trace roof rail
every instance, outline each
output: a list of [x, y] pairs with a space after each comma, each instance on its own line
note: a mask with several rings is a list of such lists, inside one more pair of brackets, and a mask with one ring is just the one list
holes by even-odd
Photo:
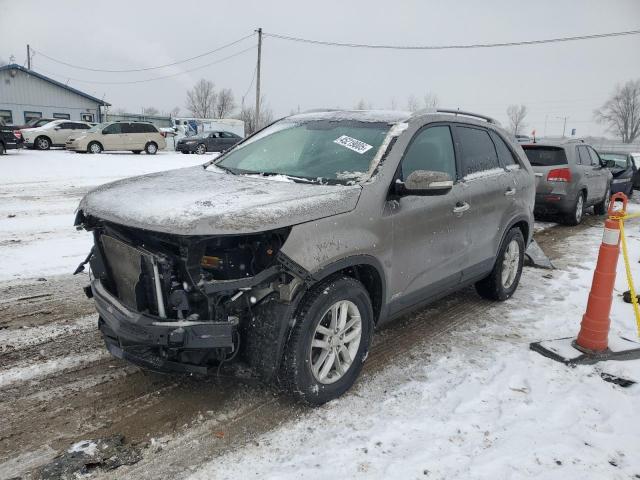
[[437, 113], [444, 113], [458, 115], [462, 115], [477, 118], [484, 120], [488, 123], [494, 124], [496, 125], [500, 125], [500, 122], [490, 117], [484, 115], [457, 109], [458, 110], [448, 109], [441, 109], [439, 108], [434, 111]]
[[579, 139], [575, 139], [569, 138], [565, 140], [564, 139], [564, 143], [586, 143], [583, 141], [585, 140], [581, 138]]

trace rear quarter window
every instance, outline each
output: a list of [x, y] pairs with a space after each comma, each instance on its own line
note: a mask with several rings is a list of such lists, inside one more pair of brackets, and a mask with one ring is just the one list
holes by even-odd
[[456, 126], [456, 133], [462, 149], [462, 177], [484, 171], [500, 168], [500, 165], [494, 144], [486, 130], [479, 128]]
[[568, 163], [566, 153], [562, 147], [544, 146], [522, 146], [532, 166], [547, 166], [564, 165]]

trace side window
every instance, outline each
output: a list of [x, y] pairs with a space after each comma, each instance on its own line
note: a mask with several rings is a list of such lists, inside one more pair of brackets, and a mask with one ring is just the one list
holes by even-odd
[[600, 158], [596, 151], [591, 147], [586, 147], [588, 150], [589, 154], [591, 158], [591, 165], [594, 166], [599, 166], [601, 163]]
[[416, 134], [405, 152], [402, 162], [402, 175], [405, 180], [413, 171], [422, 170], [445, 172], [449, 174], [454, 181], [456, 178], [456, 172], [454, 148], [449, 126], [433, 126], [420, 131]]
[[76, 124], [76, 128], [78, 129], [85, 130], [92, 128], [89, 125], [85, 124]]
[[219, 137], [218, 132], [210, 132], [212, 133], [208, 136], [211, 138], [217, 138]]
[[590, 165], [591, 161], [589, 154], [586, 147], [584, 146], [576, 146], [578, 154], [577, 159], [578, 157], [578, 163], [582, 165]]
[[144, 130], [144, 125], [139, 123], [127, 123], [123, 125], [123, 133], [144, 133], [145, 129]]
[[481, 128], [465, 127], [457, 126], [456, 130], [462, 150], [462, 177], [479, 172], [499, 168], [500, 166], [497, 155], [496, 149], [487, 131]]
[[511, 165], [519, 165], [514, 153], [508, 147], [503, 139], [496, 133], [490, 130], [490, 135], [493, 141], [496, 148], [498, 157], [500, 162], [502, 166], [507, 167]]
[[151, 124], [146, 124], [144, 125], [146, 133], [158, 133], [158, 130], [155, 125]]
[[119, 134], [122, 132], [120, 123], [115, 123], [110, 125], [109, 125], [103, 129], [103, 134]]
[[221, 132], [220, 135], [223, 138], [234, 138], [234, 135], [228, 132]]
[[74, 124], [70, 122], [63, 122], [57, 125], [57, 127], [61, 129], [72, 129], [74, 128]]

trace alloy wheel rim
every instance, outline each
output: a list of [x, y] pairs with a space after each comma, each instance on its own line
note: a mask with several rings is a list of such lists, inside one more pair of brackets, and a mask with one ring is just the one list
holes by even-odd
[[155, 145], [151, 144], [148, 146], [148, 150], [150, 153], [154, 153], [156, 152], [156, 148]]
[[362, 334], [362, 322], [359, 310], [353, 302], [346, 300], [340, 300], [329, 307], [318, 323], [312, 337], [309, 359], [312, 374], [317, 382], [324, 384], [332, 384], [339, 380], [347, 373], [354, 361], [360, 345]]
[[583, 208], [584, 200], [582, 195], [581, 194], [578, 198], [575, 215], [575, 217], [578, 223], [580, 222], [583, 214]]
[[49, 145], [47, 140], [43, 138], [42, 138], [38, 140], [38, 145], [40, 149], [47, 149], [48, 145]]
[[91, 147], [91, 152], [94, 153], [99, 153], [100, 151], [100, 147], [96, 144], [92, 144]]
[[204, 146], [202, 145], [198, 145], [196, 152], [199, 154], [204, 154], [206, 150]]
[[502, 274], [502, 284], [505, 289], [510, 288], [514, 282], [518, 272], [520, 261], [520, 246], [516, 240], [511, 240], [506, 249], [503, 257]]

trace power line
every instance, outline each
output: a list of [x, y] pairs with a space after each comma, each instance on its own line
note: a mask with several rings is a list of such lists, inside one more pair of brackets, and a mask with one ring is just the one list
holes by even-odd
[[256, 48], [256, 44], [252, 46], [228, 56], [201, 66], [186, 70], [173, 74], [157, 77], [132, 81], [111, 81], [107, 82], [101, 81], [95, 81], [82, 79], [78, 79], [55, 73], [49, 72], [45, 70], [39, 70], [50, 75], [67, 78], [68, 82], [70, 80], [78, 82], [91, 84], [112, 85], [133, 84], [144, 83], [178, 76], [198, 70], [220, 63], [240, 55]]
[[[38, 50], [36, 51], [39, 55], [57, 63], [70, 67], [87, 71], [111, 73], [127, 73], [154, 70], [176, 65], [200, 58], [207, 56], [234, 45], [239, 43], [255, 35], [255, 33], [252, 33], [239, 39], [209, 51], [196, 56], [174, 62], [162, 65], [150, 67], [131, 69], [102, 69], [86, 67], [73, 64], [60, 60], [54, 58]], [[32, 48], [31, 50], [35, 52], [36, 50]]]
[[463, 49], [486, 48], [518, 46], [563, 42], [594, 39], [640, 34], [640, 30], [615, 32], [546, 39], [509, 42], [448, 45], [434, 45], [412, 46], [373, 44], [347, 43], [328, 41], [315, 40], [264, 32], [263, 35], [274, 38], [285, 40], [319, 45], [330, 46], [354, 48], [387, 49], [396, 50], [440, 50]]

